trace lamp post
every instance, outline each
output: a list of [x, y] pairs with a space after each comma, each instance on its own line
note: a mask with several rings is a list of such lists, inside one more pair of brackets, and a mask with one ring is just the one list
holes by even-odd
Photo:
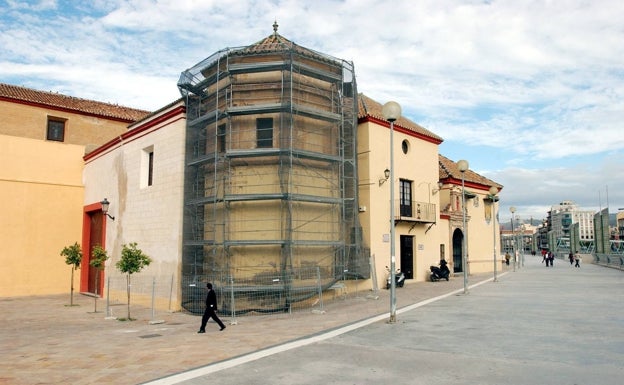
[[515, 217], [515, 225], [518, 230], [516, 234], [515, 233], [516, 244], [517, 260], [516, 258], [517, 267], [519, 270], [522, 266], [521, 262], [522, 260], [523, 251], [522, 236], [523, 238], [522, 229], [522, 219], [519, 215]]
[[514, 257], [513, 270], [515, 273], [516, 269], [516, 249], [515, 245], [516, 241], [515, 237], [514, 220], [514, 215], [517, 209], [513, 206], [509, 209], [512, 215], [511, 221], [512, 231], [512, 252]]
[[393, 139], [394, 123], [401, 115], [401, 107], [397, 102], [391, 101], [383, 105], [382, 110], [382, 115], [390, 124], [390, 173], [389, 177], [390, 181], [390, 258], [390, 277], [391, 281], [390, 294], [390, 316], [389, 323], [396, 323], [396, 296], [395, 267], [395, 234], [394, 211], [394, 162]]
[[496, 220], [495, 209], [496, 195], [498, 192], [498, 187], [492, 186], [489, 190], [490, 196], [492, 203], [492, 208], [491, 206], [492, 211], [491, 213], [493, 241], [493, 267], [494, 277], [493, 282], [497, 282], [497, 274], [496, 251], [496, 233], [495, 228]]
[[464, 160], [460, 160], [457, 162], [457, 166], [462, 176], [462, 266], [464, 282], [464, 294], [468, 294], [467, 280], [467, 255], [466, 244], [467, 242], [466, 225], [465, 184], [465, 171], [469, 170], [469, 165], [468, 161]]
[[519, 235], [520, 247], [520, 261], [519, 266], [523, 267], [524, 269], [524, 264], [525, 244], [525, 240], [524, 236], [526, 228], [525, 224], [522, 224], [520, 230], [521, 230]]

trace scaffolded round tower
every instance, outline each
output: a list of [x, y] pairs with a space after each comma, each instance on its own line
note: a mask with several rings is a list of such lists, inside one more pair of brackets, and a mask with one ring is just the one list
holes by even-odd
[[187, 131], [182, 304], [188, 311], [200, 311], [202, 307], [196, 288], [203, 288], [202, 282], [209, 280], [221, 288], [226, 308], [235, 304], [238, 312], [288, 310], [293, 303], [305, 301], [320, 281], [324, 289], [342, 278], [367, 278], [369, 274], [368, 254], [362, 247], [361, 229], [358, 220], [356, 142], [357, 114], [357, 91], [352, 63], [301, 47], [279, 35], [274, 23], [274, 33], [250, 46], [221, 50], [181, 74], [178, 86], [185, 100], [187, 111]]

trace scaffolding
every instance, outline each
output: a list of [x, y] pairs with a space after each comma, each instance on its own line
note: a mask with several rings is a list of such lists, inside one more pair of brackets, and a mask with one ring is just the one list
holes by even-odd
[[210, 279], [217, 285], [235, 291], [241, 288], [232, 287], [233, 276], [246, 283], [245, 291], [253, 290], [253, 282], [258, 281], [258, 288], [265, 287], [263, 279], [267, 274], [282, 276], [281, 285], [275, 286], [284, 302], [290, 303], [294, 297], [289, 294], [294, 269], [319, 268], [325, 288], [346, 277], [369, 278], [368, 252], [364, 250], [358, 216], [356, 136], [357, 124], [357, 92], [353, 64], [297, 45], [278, 34], [274, 25], [274, 33], [253, 45], [221, 50], [181, 74], [178, 87], [185, 100], [187, 113], [184, 221], [183, 282], [192, 282], [182, 287], [183, 304], [194, 291], [188, 288]]

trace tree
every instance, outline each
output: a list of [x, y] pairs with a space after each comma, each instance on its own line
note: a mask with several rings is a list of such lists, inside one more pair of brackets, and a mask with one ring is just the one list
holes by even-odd
[[89, 264], [97, 270], [95, 277], [95, 291], [94, 312], [97, 313], [97, 301], [99, 294], [98, 292], [99, 288], [99, 281], [100, 271], [104, 269], [106, 260], [109, 258], [106, 251], [99, 245], [93, 247]]
[[66, 257], [64, 262], [68, 265], [73, 265], [71, 272], [71, 278], [70, 301], [70, 306], [73, 306], [74, 279], [74, 271], [78, 269], [80, 265], [82, 258], [82, 251], [80, 246], [76, 241], [73, 245], [64, 247], [59, 255]]
[[140, 271], [151, 263], [152, 259], [137, 248], [137, 243], [136, 242], [122, 245], [121, 259], [116, 263], [116, 267], [123, 273], [127, 274], [127, 302], [128, 320], [132, 320], [130, 314], [130, 289], [131, 275]]

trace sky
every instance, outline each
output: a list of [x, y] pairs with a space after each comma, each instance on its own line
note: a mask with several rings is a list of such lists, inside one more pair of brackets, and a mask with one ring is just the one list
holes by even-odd
[[624, 209], [624, 131], [624, 1], [618, 0], [299, 0], [105, 0], [77, 1], [46, 0], [32, 1], [0, 0], [0, 82], [154, 111], [181, 97], [176, 85], [181, 72], [221, 49], [250, 45], [272, 34], [275, 20], [281, 35], [297, 44], [354, 63], [358, 91], [382, 103], [393, 100], [401, 104], [403, 115], [445, 139], [439, 153], [453, 160], [467, 159], [470, 169], [501, 184], [499, 217], [502, 223], [511, 219], [510, 207], [516, 207], [515, 218], [523, 222], [541, 223], [552, 206], [568, 200], [576, 203], [580, 209], [597, 211], [608, 207], [611, 213]]

